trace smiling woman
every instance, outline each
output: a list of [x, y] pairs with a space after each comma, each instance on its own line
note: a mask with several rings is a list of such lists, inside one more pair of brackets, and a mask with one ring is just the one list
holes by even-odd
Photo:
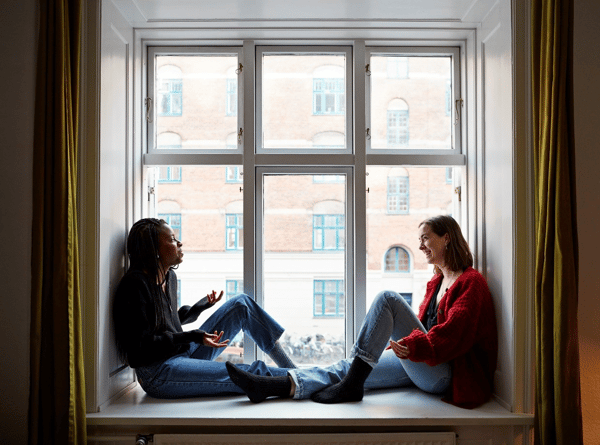
[[[240, 369], [229, 363], [227, 368], [232, 380], [245, 391], [252, 402], [260, 402], [270, 396], [286, 397], [290, 395], [297, 399], [310, 398], [317, 402], [328, 404], [363, 400], [364, 389], [394, 388], [415, 385], [421, 390], [435, 394], [445, 394], [444, 401], [466, 408], [475, 408], [491, 398], [497, 351], [497, 335], [494, 307], [486, 281], [472, 266], [472, 256], [456, 221], [450, 215], [441, 215], [424, 220], [419, 227], [420, 247], [429, 262], [436, 267], [436, 274], [427, 285], [427, 291], [417, 317], [403, 298], [394, 291], [383, 291], [378, 294], [366, 317], [352, 351], [353, 360], [343, 360], [327, 368], [295, 369], [288, 371], [288, 376], [268, 377]], [[449, 254], [462, 251], [463, 255]]]

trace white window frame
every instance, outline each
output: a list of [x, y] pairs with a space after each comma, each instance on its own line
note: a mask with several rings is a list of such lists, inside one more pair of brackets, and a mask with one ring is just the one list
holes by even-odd
[[[346, 300], [345, 317], [347, 354], [351, 348], [366, 312], [366, 228], [362, 225], [355, 225], [354, 221], [366, 220], [366, 195], [357, 191], [366, 189], [366, 169], [368, 165], [427, 166], [465, 166], [466, 158], [461, 149], [445, 150], [412, 150], [402, 149], [368, 150], [368, 139], [365, 132], [359, 130], [361, 121], [366, 123], [369, 116], [366, 66], [369, 54], [386, 52], [408, 54], [453, 54], [459, 50], [455, 47], [442, 48], [368, 47], [361, 41], [349, 45], [271, 46], [257, 46], [255, 41], [245, 41], [243, 47], [222, 46], [201, 46], [177, 47], [171, 46], [163, 47], [147, 42], [147, 72], [149, 77], [154, 71], [152, 62], [156, 54], [230, 54], [237, 51], [244, 68], [239, 75], [238, 90], [247, 92], [238, 105], [238, 123], [242, 131], [237, 149], [227, 151], [190, 149], [161, 151], [153, 149], [149, 142], [142, 162], [146, 168], [163, 165], [242, 165], [244, 173], [242, 190], [244, 205], [243, 219], [244, 233], [243, 253], [244, 259], [244, 291], [262, 305], [262, 267], [261, 212], [262, 198], [260, 185], [263, 175], [270, 173], [346, 174], [348, 191], [346, 218]], [[342, 52], [346, 54], [346, 85], [347, 89], [346, 144], [345, 149], [263, 149], [261, 137], [261, 63], [263, 54], [275, 53], [292, 54], [328, 54]], [[260, 358], [260, 352], [249, 338], [245, 340], [244, 355], [247, 361]], [[460, 206], [456, 198], [454, 214], [460, 222], [468, 206]], [[147, 123], [148, 141], [152, 141], [153, 123], [151, 118]], [[152, 92], [152, 79], [147, 78], [148, 92]], [[459, 66], [460, 58], [454, 57], [454, 64]], [[462, 223], [463, 230], [468, 231], [467, 225]], [[461, 182], [461, 175], [457, 175], [456, 181]], [[366, 73], [356, 77], [352, 73]]]

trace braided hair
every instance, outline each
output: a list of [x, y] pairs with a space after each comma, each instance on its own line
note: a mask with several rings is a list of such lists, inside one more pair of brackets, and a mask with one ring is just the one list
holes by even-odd
[[[145, 218], [138, 221], [132, 226], [127, 239], [127, 249], [130, 262], [129, 270], [138, 270], [142, 271], [148, 275], [151, 286], [152, 299], [154, 304], [155, 320], [154, 332], [158, 332], [162, 330], [166, 324], [167, 315], [164, 310], [161, 300], [165, 298], [162, 291], [162, 286], [167, 278], [167, 272], [161, 278], [162, 267], [159, 257], [159, 238], [161, 228], [167, 226], [167, 222], [163, 219], [151, 218]], [[167, 302], [169, 305], [169, 300], [167, 295]]]

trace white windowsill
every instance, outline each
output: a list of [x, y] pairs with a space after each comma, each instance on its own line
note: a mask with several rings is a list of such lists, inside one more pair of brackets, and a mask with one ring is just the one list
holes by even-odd
[[323, 405], [308, 400], [270, 399], [260, 404], [253, 404], [244, 396], [211, 397], [173, 400], [158, 400], [150, 397], [137, 385], [100, 412], [87, 414], [87, 425], [98, 429], [134, 426], [161, 427], [234, 427], [238, 428], [275, 427], [339, 427], [466, 426], [533, 426], [533, 414], [513, 414], [493, 400], [474, 410], [463, 409], [443, 402], [440, 397], [427, 394], [415, 388], [367, 391], [362, 402], [333, 405]]

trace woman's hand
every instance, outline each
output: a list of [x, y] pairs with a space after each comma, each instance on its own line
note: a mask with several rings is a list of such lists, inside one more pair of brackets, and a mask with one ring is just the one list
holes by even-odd
[[408, 347], [402, 344], [402, 339], [401, 339], [397, 341], [390, 340], [390, 345], [385, 349], [392, 349], [396, 356], [401, 359], [407, 359], [409, 354], [409, 350]]
[[216, 330], [213, 334], [205, 333], [203, 339], [203, 345], [215, 348], [220, 348], [228, 346], [229, 339], [221, 341], [221, 339], [224, 333], [222, 330], [219, 334]]
[[220, 301], [223, 295], [223, 291], [221, 291], [217, 298], [216, 293], [213, 289], [212, 293], [206, 295], [206, 297], [208, 300], [208, 302], [211, 306]]

